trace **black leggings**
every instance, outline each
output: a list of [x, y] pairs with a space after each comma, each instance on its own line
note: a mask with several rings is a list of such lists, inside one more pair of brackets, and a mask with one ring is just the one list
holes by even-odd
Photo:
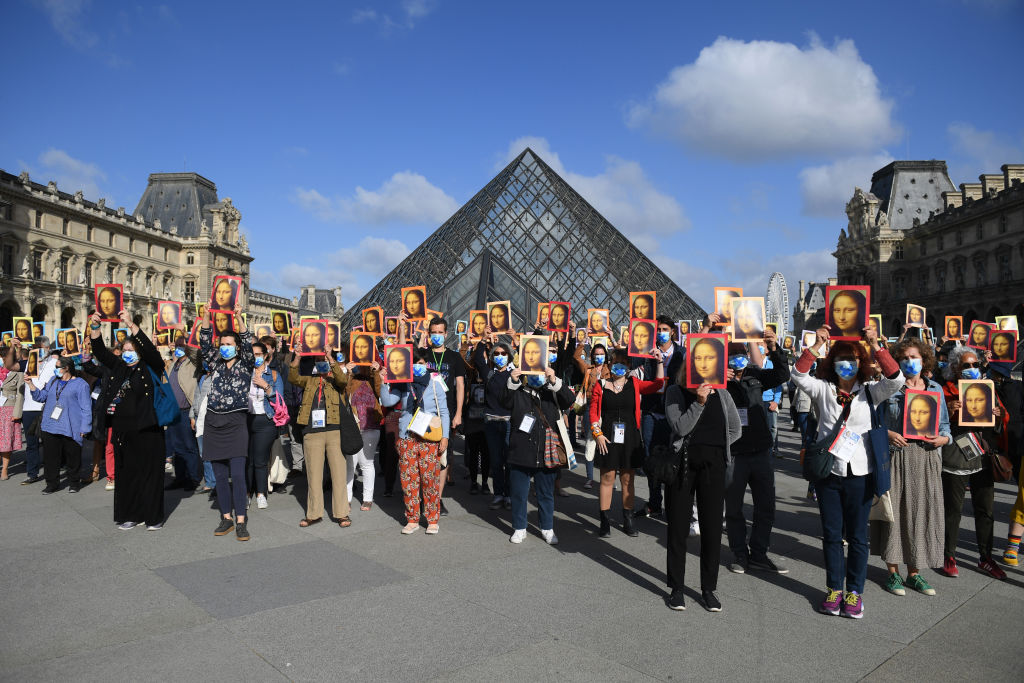
[[480, 431], [465, 436], [466, 464], [469, 471], [471, 481], [476, 483], [478, 475], [482, 475], [481, 483], [485, 483], [490, 475], [490, 461], [489, 452], [484, 433], [482, 427]]
[[273, 442], [278, 436], [277, 427], [265, 415], [249, 414], [248, 419], [249, 440], [248, 463], [246, 471], [247, 489], [250, 494], [257, 493], [268, 494], [268, 486], [269, 462]]
[[726, 465], [724, 448], [694, 444], [688, 450], [688, 466], [685, 478], [681, 473], [674, 484], [666, 487], [666, 510], [668, 531], [667, 554], [668, 585], [673, 590], [682, 589], [684, 585], [687, 543], [693, 502], [695, 496], [701, 529], [700, 548], [701, 591], [716, 591], [720, 559]]

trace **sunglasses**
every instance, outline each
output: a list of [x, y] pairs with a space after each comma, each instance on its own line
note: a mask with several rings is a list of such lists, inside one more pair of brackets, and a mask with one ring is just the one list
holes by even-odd
[[501, 351], [497, 352], [492, 353], [492, 356], [507, 356], [507, 354], [505, 352]]
[[975, 362], [973, 363], [962, 363], [961, 366], [963, 368], [980, 368], [980, 364], [979, 362]]

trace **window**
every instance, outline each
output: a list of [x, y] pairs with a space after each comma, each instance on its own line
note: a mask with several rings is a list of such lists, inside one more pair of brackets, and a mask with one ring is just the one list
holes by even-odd
[[13, 205], [8, 203], [2, 206], [0, 212], [5, 220], [9, 221], [13, 220]]
[[154, 245], [150, 244], [147, 247], [147, 256], [151, 258], [152, 258], [153, 254], [153, 246]]
[[115, 267], [112, 265], [108, 265], [106, 273], [106, 284], [114, 283], [115, 275]]
[[906, 276], [901, 274], [902, 275], [895, 275], [893, 279], [894, 290], [896, 296], [902, 298], [905, 296], [906, 284]]
[[965, 263], [961, 261], [953, 264], [954, 277], [954, 285], [958, 288], [963, 288], [965, 285]]
[[927, 253], [927, 243], [926, 239], [922, 239], [921, 243], [920, 244], [920, 255], [924, 257]]
[[32, 277], [37, 280], [42, 279], [42, 252], [34, 252], [32, 256]]
[[62, 235], [67, 236], [69, 233], [69, 218], [62, 218]]
[[1000, 216], [999, 223], [999, 234], [1003, 234], [1007, 232], [1007, 219], [1005, 214]]
[[111, 247], [116, 247], [115, 234], [112, 232], [108, 234], [108, 246]]
[[42, 228], [42, 212], [37, 210], [35, 212], [35, 228], [40, 229]]
[[186, 280], [184, 283], [184, 297], [185, 301], [191, 302], [195, 301], [195, 282], [192, 280]]
[[1012, 280], [1011, 256], [1010, 255], [1009, 250], [1001, 250], [998, 255], [999, 277], [1000, 281], [1007, 281]]
[[14, 245], [4, 245], [2, 255], [2, 271], [5, 276], [14, 276]]
[[93, 241], [94, 231], [93, 226], [89, 225], [87, 225], [86, 235], [87, 239], [87, 241], [91, 242]]
[[187, 265], [194, 265], [195, 259], [195, 255], [191, 252], [187, 254], [186, 259]]
[[963, 235], [962, 230], [958, 230], [956, 234], [956, 245], [958, 246], [962, 246], [963, 242]]
[[946, 269], [945, 264], [938, 264], [935, 269], [936, 273], [936, 288], [939, 293], [945, 292]]
[[92, 270], [94, 266], [94, 263], [90, 261], [87, 261], [84, 266], [84, 272], [85, 286], [90, 287], [92, 286]]
[[898, 261], [902, 261], [904, 258], [904, 252], [902, 243], [897, 243], [894, 248], [893, 256], [894, 260]]
[[987, 284], [986, 264], [986, 260], [983, 256], [974, 260], [974, 265], [976, 280], [976, 286], [983, 286]]
[[918, 281], [918, 294], [927, 294], [929, 287], [929, 272], [927, 268], [923, 268], [919, 270]]
[[63, 283], [68, 283], [69, 256], [61, 256], [59, 263], [59, 275], [58, 282]]

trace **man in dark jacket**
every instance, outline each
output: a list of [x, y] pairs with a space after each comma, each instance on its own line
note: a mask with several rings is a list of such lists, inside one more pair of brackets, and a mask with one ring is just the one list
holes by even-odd
[[574, 395], [549, 366], [544, 375], [523, 375], [518, 368], [509, 372], [507, 382], [499, 388], [499, 401], [510, 413], [510, 434], [507, 455], [512, 503], [513, 533], [509, 541], [520, 544], [526, 537], [527, 517], [527, 500], [531, 478], [534, 482], [537, 498], [541, 535], [548, 544], [557, 544], [558, 540], [553, 531], [554, 487], [559, 467], [556, 444], [560, 446], [558, 423], [562, 418], [562, 412], [574, 403]]
[[[734, 573], [743, 573], [751, 568], [782, 573], [789, 572], [780, 562], [771, 560], [767, 555], [775, 511], [775, 484], [770, 455], [773, 442], [768, 413], [762, 398], [765, 389], [780, 386], [789, 380], [790, 370], [774, 331], [770, 328], [765, 330], [764, 339], [772, 365], [771, 369], [763, 369], [763, 359], [757, 344], [750, 344], [749, 355], [744, 344], [729, 343], [728, 378], [727, 389], [739, 412], [742, 431], [741, 438], [732, 444], [733, 460], [726, 472], [725, 515], [727, 535], [734, 558], [727, 568]], [[749, 484], [754, 510], [748, 550], [746, 522], [743, 513], [744, 494]]]
[[1009, 363], [988, 363], [989, 376], [994, 382], [997, 395], [1008, 413], [1009, 420], [1007, 426], [1007, 456], [1013, 465], [1014, 481], [1019, 480], [1021, 466], [1024, 453], [1024, 386], [1021, 381], [1012, 379]]

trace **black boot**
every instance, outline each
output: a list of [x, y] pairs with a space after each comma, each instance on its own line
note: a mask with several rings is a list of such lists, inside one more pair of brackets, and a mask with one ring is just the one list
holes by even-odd
[[623, 508], [623, 519], [622, 530], [627, 536], [634, 537], [638, 537], [638, 532], [633, 524], [632, 512]]
[[599, 537], [603, 538], [607, 538], [611, 536], [610, 527], [610, 522], [607, 510], [600, 510], [600, 524]]

